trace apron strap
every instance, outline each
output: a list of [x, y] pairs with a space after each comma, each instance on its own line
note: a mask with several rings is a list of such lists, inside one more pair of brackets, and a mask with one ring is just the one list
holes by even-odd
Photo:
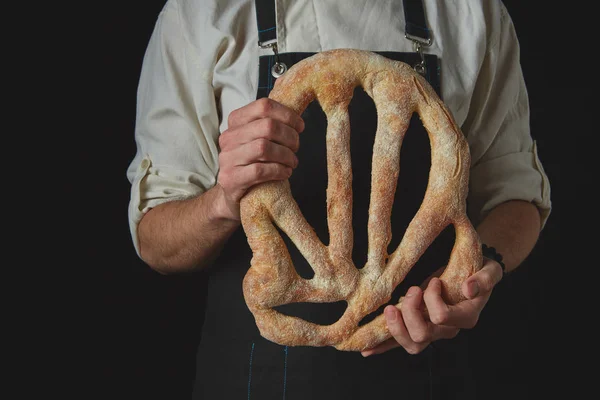
[[[426, 45], [431, 44], [431, 32], [427, 27], [423, 0], [402, 0], [404, 9], [405, 19], [405, 33], [409, 39], [419, 41]], [[277, 41], [276, 22], [276, 10], [274, 0], [255, 0], [255, 7], [258, 31], [259, 44], [261, 47]]]
[[431, 44], [431, 32], [427, 27], [423, 2], [423, 0], [403, 0], [403, 4], [405, 17], [405, 33], [408, 38], [414, 41], [418, 41], [422, 44], [427, 46]]
[[[423, 46], [430, 46], [432, 42], [431, 32], [427, 27], [423, 0], [402, 0], [405, 17], [405, 37], [413, 42], [414, 51], [419, 54], [420, 58], [419, 62], [413, 64], [414, 69], [426, 78], [429, 74], [427, 63], [427, 58], [423, 51]], [[277, 44], [277, 32], [276, 9], [275, 0], [255, 0], [255, 9], [257, 22], [258, 36], [258, 45], [262, 48], [271, 48], [275, 54], [274, 62], [270, 62], [269, 70], [272, 77], [277, 78], [286, 72], [287, 68], [286, 64], [280, 60]]]
[[276, 12], [274, 0], [255, 0], [255, 5], [258, 33], [258, 42], [259, 46], [264, 47], [277, 41], [276, 22]]

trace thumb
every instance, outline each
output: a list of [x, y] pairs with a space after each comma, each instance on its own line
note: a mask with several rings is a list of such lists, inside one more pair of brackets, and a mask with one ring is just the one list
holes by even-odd
[[462, 291], [464, 296], [469, 299], [472, 299], [481, 294], [486, 294], [492, 291], [494, 287], [502, 278], [503, 273], [500, 264], [493, 260], [485, 259], [485, 263], [483, 267], [465, 281], [462, 285]]

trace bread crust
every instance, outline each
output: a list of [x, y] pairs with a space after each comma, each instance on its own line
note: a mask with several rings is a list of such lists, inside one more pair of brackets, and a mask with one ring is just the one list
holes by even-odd
[[[269, 97], [301, 115], [311, 101], [318, 101], [327, 117], [327, 211], [330, 242], [326, 245], [321, 242], [293, 199], [288, 181], [273, 181], [254, 186], [241, 200], [241, 222], [254, 257], [243, 281], [244, 298], [262, 336], [273, 342], [290, 346], [331, 346], [343, 351], [359, 351], [371, 348], [391, 337], [382, 314], [363, 326], [358, 325], [364, 317], [389, 301], [393, 291], [428, 247], [446, 226], [453, 224], [456, 231], [455, 242], [446, 268], [441, 276], [443, 299], [452, 305], [462, 300], [461, 283], [482, 266], [480, 239], [466, 214], [470, 158], [468, 143], [450, 112], [426, 80], [405, 63], [391, 60], [373, 52], [351, 49], [338, 49], [318, 53], [296, 64], [277, 80]], [[373, 151], [372, 179], [368, 223], [368, 258], [363, 268], [357, 269], [352, 260], [353, 237], [352, 222], [352, 173], [350, 155], [350, 129], [348, 109], [354, 90], [360, 84], [376, 104], [378, 124]], [[391, 239], [391, 213], [399, 173], [401, 144], [414, 112], [418, 113], [428, 133], [431, 146], [431, 165], [428, 184], [422, 205], [409, 225], [399, 245], [390, 255], [387, 250]], [[294, 302], [336, 302], [344, 299], [348, 305], [342, 317], [331, 325], [319, 325], [274, 311], [273, 307]], [[314, 277], [306, 280], [297, 274], [285, 244], [274, 224], [287, 234], [314, 270]]]

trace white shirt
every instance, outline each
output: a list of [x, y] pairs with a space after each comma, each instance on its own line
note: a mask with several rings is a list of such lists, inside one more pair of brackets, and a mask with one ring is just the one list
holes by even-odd
[[[259, 55], [273, 54], [270, 49], [259, 49], [254, 0], [168, 0], [158, 18], [144, 57], [138, 90], [135, 134], [137, 152], [127, 171], [127, 176], [132, 185], [129, 209], [129, 224], [134, 245], [139, 254], [137, 226], [146, 211], [164, 202], [198, 195], [215, 185], [218, 171], [218, 137], [227, 127], [227, 117], [230, 112], [256, 100]], [[550, 186], [530, 134], [528, 96], [519, 61], [519, 45], [511, 18], [500, 0], [423, 0], [428, 25], [433, 34], [433, 44], [424, 50], [441, 58], [441, 90], [443, 99], [467, 138], [471, 153], [469, 197], [469, 216], [476, 226], [495, 205], [511, 199], [530, 201], [537, 205], [545, 224], [551, 209]], [[413, 52], [412, 42], [404, 37], [404, 14], [401, 0], [274, 0], [276, 4], [278, 48], [280, 52], [317, 52], [337, 48], [354, 48], [366, 50]]]

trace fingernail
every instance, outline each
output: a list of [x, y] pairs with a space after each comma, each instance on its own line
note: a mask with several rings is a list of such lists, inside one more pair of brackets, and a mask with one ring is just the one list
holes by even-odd
[[393, 308], [395, 307], [387, 307], [384, 311], [386, 316], [388, 320], [393, 322], [396, 321], [397, 317], [397, 311]]
[[367, 351], [363, 351], [362, 353], [361, 351], [361, 355], [364, 357], [367, 357], [371, 355], [371, 352]]
[[407, 292], [406, 297], [412, 297], [417, 294], [418, 290], [416, 287], [411, 287]]
[[468, 285], [469, 290], [471, 297], [474, 297], [478, 295], [479, 291], [479, 286], [477, 282], [478, 281], [472, 280]]

